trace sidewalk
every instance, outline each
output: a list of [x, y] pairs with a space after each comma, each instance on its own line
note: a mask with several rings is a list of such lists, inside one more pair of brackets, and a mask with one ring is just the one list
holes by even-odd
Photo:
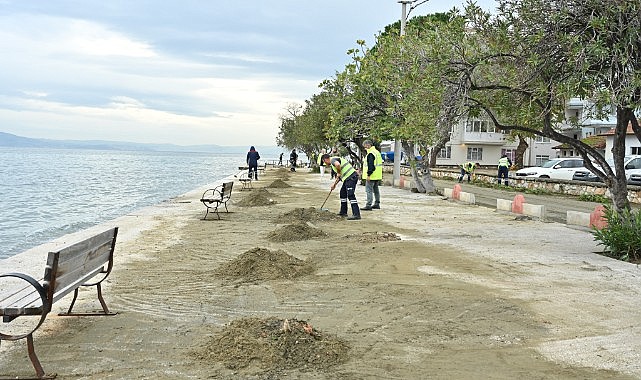
[[[110, 309], [119, 312], [116, 317], [65, 319], [51, 315], [35, 337], [35, 348], [46, 371], [57, 373], [60, 379], [392, 379], [503, 379], [526, 378], [553, 379], [641, 379], [641, 328], [637, 322], [641, 303], [641, 271], [637, 266], [602, 257], [590, 233], [558, 223], [523, 220], [491, 208], [457, 202], [386, 186], [382, 187], [381, 210], [363, 212], [361, 221], [348, 221], [335, 216], [339, 206], [338, 191], [333, 192], [324, 207], [330, 211], [319, 210], [329, 191], [329, 183], [320, 183], [318, 175], [269, 168], [250, 192], [234, 190], [229, 214], [221, 213], [221, 220], [201, 220], [206, 208], [199, 202], [200, 188], [156, 207], [157, 212], [139, 212], [119, 219], [122, 234], [116, 248], [116, 264], [103, 294]], [[0, 375], [16, 376], [33, 374], [23, 343], [1, 342]], [[285, 321], [304, 320], [310, 332], [281, 352], [273, 352], [268, 344], [288, 335]], [[278, 336], [254, 331], [248, 320], [281, 320]], [[248, 254], [262, 252], [244, 272], [220, 271]], [[342, 342], [347, 352], [328, 345], [314, 355], [297, 355], [330, 338]], [[92, 308], [93, 294], [82, 295], [75, 309]], [[277, 262], [263, 259], [290, 256], [287, 266], [276, 268]], [[295, 275], [290, 270], [303, 262], [310, 269]], [[363, 206], [364, 187], [358, 186], [357, 197]], [[267, 188], [278, 179], [289, 187]], [[267, 278], [258, 276], [268, 270], [278, 276]], [[55, 305], [63, 310], [70, 300], [62, 300]], [[232, 323], [245, 327], [230, 331]], [[315, 218], [298, 220], [307, 213]]]

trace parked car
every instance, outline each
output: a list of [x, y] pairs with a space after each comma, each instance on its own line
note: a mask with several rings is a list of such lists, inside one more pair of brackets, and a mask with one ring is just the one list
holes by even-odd
[[518, 177], [533, 178], [545, 178], [558, 179], [571, 180], [575, 172], [583, 168], [583, 159], [579, 158], [557, 158], [546, 162], [541, 166], [524, 168], [519, 170], [514, 174]]
[[[624, 157], [624, 163], [625, 173], [628, 184], [637, 185], [641, 185], [641, 155], [630, 155]], [[581, 169], [576, 171], [572, 179], [575, 180], [597, 182], [602, 182], [600, 178], [586, 168]], [[607, 162], [610, 167], [614, 168], [614, 161], [608, 158]]]

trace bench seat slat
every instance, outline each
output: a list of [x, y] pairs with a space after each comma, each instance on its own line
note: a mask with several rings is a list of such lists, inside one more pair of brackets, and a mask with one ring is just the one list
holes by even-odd
[[33, 287], [23, 288], [20, 292], [15, 292], [9, 297], [3, 298], [0, 302], [0, 315], [16, 315], [15, 309], [27, 309], [42, 310], [42, 301], [38, 292]]

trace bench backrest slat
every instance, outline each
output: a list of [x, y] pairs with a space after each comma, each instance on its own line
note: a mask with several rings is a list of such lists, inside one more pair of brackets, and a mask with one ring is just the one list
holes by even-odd
[[[113, 254], [113, 250], [117, 233], [117, 227], [85, 240], [54, 252], [50, 252], [48, 256], [44, 279], [47, 288], [48, 296], [52, 303], [61, 298], [77, 287], [77, 283], [84, 283], [102, 271], [111, 269]], [[110, 266], [105, 269], [105, 265]]]

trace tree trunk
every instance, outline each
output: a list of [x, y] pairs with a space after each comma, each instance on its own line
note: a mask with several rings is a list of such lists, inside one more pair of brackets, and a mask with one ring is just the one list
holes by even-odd
[[612, 155], [613, 153], [615, 176], [609, 185], [611, 193], [614, 209], [620, 216], [623, 216], [623, 212], [630, 209], [630, 205], [627, 197], [628, 193], [627, 186], [627, 181], [624, 168], [625, 148], [625, 142], [628, 124], [633, 114], [633, 109], [625, 108], [617, 107], [617, 124], [613, 141]]
[[524, 155], [529, 145], [528, 144], [525, 138], [520, 134], [518, 134], [519, 141], [515, 154], [515, 160], [514, 164], [516, 167], [516, 169], [520, 169], [524, 167]]
[[413, 143], [402, 140], [402, 145], [410, 167], [412, 177], [416, 186], [416, 191], [420, 193], [435, 193], [435, 187], [429, 166], [428, 161], [423, 158], [420, 161], [416, 159], [414, 152], [414, 147]]

